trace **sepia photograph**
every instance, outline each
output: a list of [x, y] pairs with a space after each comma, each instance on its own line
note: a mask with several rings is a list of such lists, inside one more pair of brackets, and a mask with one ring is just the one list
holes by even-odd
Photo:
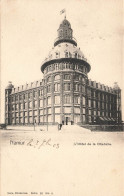
[[124, 177], [124, 159], [123, 155], [124, 151], [124, 112], [123, 58], [123, 1], [112, 0], [108, 1], [94, 0], [92, 2], [87, 0], [50, 0], [28, 0], [1, 0], [1, 79], [0, 102], [0, 138], [1, 142], [0, 149], [0, 178], [1, 196], [17, 195], [25, 196], [40, 195], [44, 196], [48, 195], [57, 196], [84, 196], [122, 196], [124, 193], [123, 183]]

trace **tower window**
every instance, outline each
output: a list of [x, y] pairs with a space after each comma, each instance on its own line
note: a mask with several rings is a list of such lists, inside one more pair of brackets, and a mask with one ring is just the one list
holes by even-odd
[[75, 58], [77, 58], [77, 53], [75, 53]]
[[76, 104], [80, 104], [80, 97], [79, 96], [75, 96], [74, 99], [74, 103]]
[[47, 104], [50, 105], [51, 105], [51, 97], [47, 97]]
[[70, 83], [65, 83], [64, 86], [64, 91], [70, 91]]
[[72, 77], [68, 74], [64, 75], [64, 77], [65, 80], [70, 80], [71, 78]]
[[79, 91], [79, 84], [75, 84], [74, 86], [74, 90], [77, 91]]
[[47, 82], [50, 82], [51, 81], [51, 77], [50, 75], [47, 79]]
[[68, 52], [65, 52], [65, 58], [69, 57], [68, 56]]
[[55, 96], [54, 97], [54, 103], [56, 104], [60, 104], [60, 97], [61, 96], [57, 95]]
[[59, 80], [60, 79], [60, 75], [55, 75], [54, 80]]
[[55, 84], [54, 85], [54, 91], [59, 91], [60, 89], [60, 85], [61, 84], [57, 83]]
[[51, 92], [51, 85], [48, 85], [47, 87], [47, 91], [48, 93]]
[[59, 58], [59, 54], [60, 53], [56, 52], [56, 58]]
[[70, 95], [65, 95], [64, 98], [64, 103], [67, 104], [71, 103], [71, 99]]

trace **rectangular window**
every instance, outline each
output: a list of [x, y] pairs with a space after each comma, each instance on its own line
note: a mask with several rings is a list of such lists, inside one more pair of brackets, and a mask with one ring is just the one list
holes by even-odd
[[74, 90], [77, 91], [79, 91], [79, 84], [75, 84], [74, 86]]
[[27, 109], [27, 103], [25, 101], [24, 105], [24, 109]]
[[27, 116], [27, 112], [24, 112], [24, 116]]
[[75, 106], [74, 111], [74, 113], [80, 113], [80, 108], [76, 108]]
[[55, 113], [60, 113], [60, 107], [55, 107]]
[[100, 116], [100, 111], [98, 111], [98, 116]]
[[80, 104], [80, 97], [79, 96], [75, 96], [74, 99], [74, 103], [76, 104]]
[[59, 83], [55, 83], [54, 86], [54, 91], [57, 91], [55, 92], [60, 91], [60, 84]]
[[34, 111], [34, 116], [37, 116], [37, 110]]
[[15, 107], [15, 105], [12, 105], [12, 111], [14, 111]]
[[64, 75], [64, 77], [65, 80], [70, 80], [71, 78], [72, 77], [68, 74]]
[[33, 105], [35, 109], [37, 106], [37, 101], [34, 101]]
[[19, 95], [19, 100], [22, 100], [22, 95]]
[[64, 107], [64, 113], [69, 113], [70, 115], [71, 111], [71, 107]]
[[29, 102], [29, 109], [32, 108], [32, 102]]
[[18, 113], [16, 113], [16, 117], [18, 117]]
[[48, 114], [51, 114], [51, 108], [48, 108], [47, 110]]
[[96, 116], [96, 111], [94, 111], [94, 115]]
[[43, 107], [43, 100], [41, 100], [43, 99], [39, 100], [39, 106], [42, 107]]
[[37, 98], [37, 91], [35, 91], [33, 93], [35, 98], [36, 96]]
[[27, 94], [24, 94], [24, 101], [27, 97]]
[[[29, 123], [33, 123], [32, 117], [30, 115], [29, 119]], [[26, 118], [25, 117], [25, 119], [26, 119]]]
[[49, 97], [51, 96], [47, 97], [47, 104], [50, 105], [51, 105], [51, 97]]
[[64, 98], [64, 103], [66, 104], [70, 104], [71, 103], [71, 99], [70, 95], [65, 95]]
[[32, 116], [32, 111], [29, 111], [29, 116]]
[[91, 110], [89, 110], [89, 115], [91, 115]]
[[52, 115], [48, 115], [48, 122], [52, 122], [52, 117], [51, 119]]
[[100, 108], [100, 101], [98, 101], [98, 108]]
[[20, 112], [20, 116], [23, 117], [23, 112]]
[[43, 89], [40, 89], [39, 92], [39, 96], [42, 96], [43, 94]]
[[18, 104], [15, 105], [15, 110], [18, 110]]
[[102, 102], [102, 109], [104, 109], [104, 102]]
[[85, 97], [82, 97], [82, 105], [85, 105]]
[[23, 108], [23, 104], [21, 104], [23, 103], [19, 104], [19, 109], [22, 110]]
[[93, 107], [96, 108], [96, 101], [94, 99], [93, 103]]
[[83, 114], [87, 113], [86, 112], [85, 108], [81, 109], [83, 110]]
[[[32, 98], [32, 92], [29, 92], [28, 95], [29, 98]], [[25, 93], [24, 95], [24, 100], [25, 98]]]
[[51, 85], [48, 85], [47, 88], [47, 93], [50, 93], [51, 91]]
[[43, 110], [40, 110], [40, 115], [43, 115]]
[[82, 86], [82, 93], [85, 93], [85, 86]]
[[54, 100], [55, 104], [60, 104], [60, 96], [56, 95], [55, 97], [54, 95]]
[[18, 101], [18, 95], [16, 95], [15, 98], [16, 101]]
[[65, 85], [64, 83], [64, 90], [66, 91], [70, 91], [70, 83], [66, 83]]
[[40, 116], [40, 122], [43, 122], [43, 116]]
[[91, 107], [91, 100], [88, 100], [88, 107]]

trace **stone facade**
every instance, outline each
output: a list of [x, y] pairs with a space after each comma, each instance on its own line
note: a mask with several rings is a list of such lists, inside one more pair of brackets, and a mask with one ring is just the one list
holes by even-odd
[[44, 75], [43, 79], [40, 81], [36, 81], [30, 84], [23, 85], [16, 88], [10, 83], [5, 90], [5, 123], [9, 125], [22, 124], [32, 124], [36, 123], [39, 124], [56, 123], [71, 124], [75, 123], [88, 124], [98, 123], [106, 124], [121, 123], [121, 91], [117, 84], [112, 88], [88, 79], [88, 73], [91, 69], [90, 65], [79, 48], [77, 46], [77, 42], [73, 35], [73, 31], [69, 22], [65, 18], [60, 25], [58, 32], [58, 38], [55, 40], [54, 45], [48, 56], [42, 64], [41, 69]]

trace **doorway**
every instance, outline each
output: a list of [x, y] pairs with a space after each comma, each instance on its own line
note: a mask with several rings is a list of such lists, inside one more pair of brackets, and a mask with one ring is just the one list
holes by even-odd
[[67, 126], [70, 122], [70, 117], [66, 116], [65, 119], [65, 123]]

